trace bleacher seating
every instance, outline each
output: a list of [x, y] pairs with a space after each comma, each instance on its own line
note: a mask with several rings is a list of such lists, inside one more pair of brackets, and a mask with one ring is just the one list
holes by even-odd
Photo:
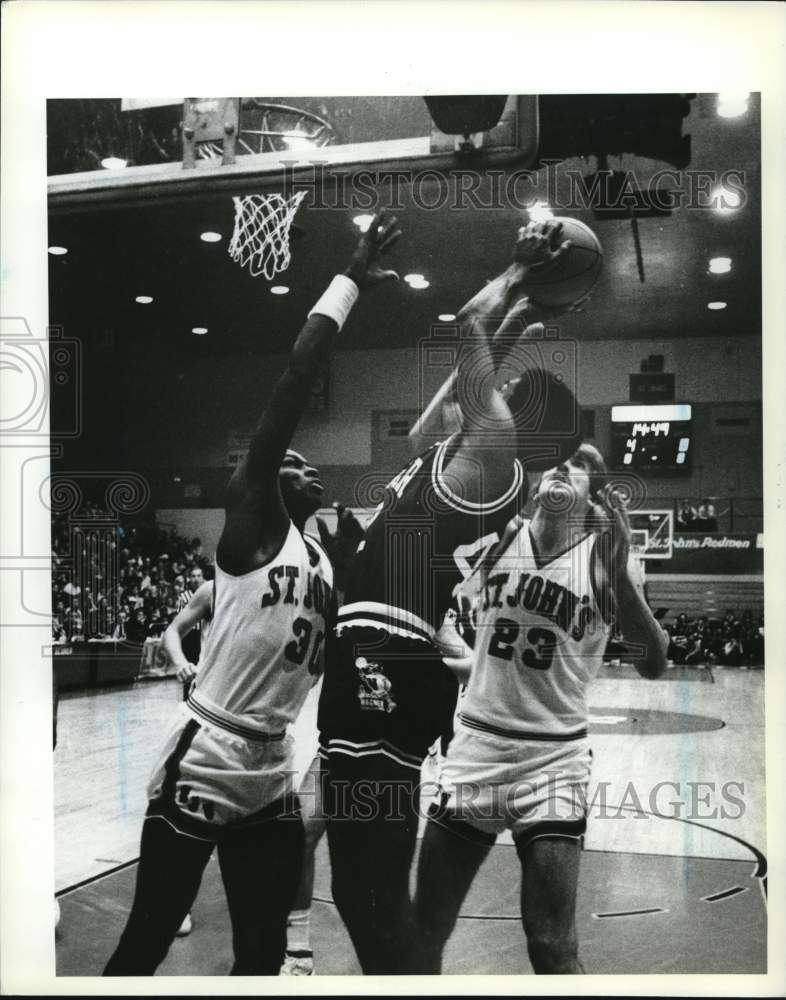
[[679, 612], [685, 612], [691, 619], [703, 616], [710, 618], [722, 618], [728, 609], [749, 609], [756, 617], [764, 612], [764, 578], [759, 576], [647, 574], [648, 599], [653, 609], [668, 608], [667, 620], [673, 620]]

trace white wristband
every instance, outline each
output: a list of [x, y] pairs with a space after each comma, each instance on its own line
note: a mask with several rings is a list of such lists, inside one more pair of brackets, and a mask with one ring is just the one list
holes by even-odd
[[341, 330], [359, 294], [358, 286], [351, 279], [344, 275], [337, 275], [332, 279], [331, 283], [309, 313], [309, 317], [315, 313], [327, 316], [335, 321]]

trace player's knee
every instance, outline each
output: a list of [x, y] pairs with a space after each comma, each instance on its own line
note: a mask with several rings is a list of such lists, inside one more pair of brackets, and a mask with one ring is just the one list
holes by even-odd
[[569, 932], [562, 933], [539, 929], [535, 929], [527, 937], [528, 951], [535, 973], [548, 974], [570, 973], [578, 970], [578, 945], [575, 933]]
[[315, 851], [320, 841], [325, 833], [325, 824], [324, 820], [312, 819], [305, 823], [305, 852], [307, 857]]

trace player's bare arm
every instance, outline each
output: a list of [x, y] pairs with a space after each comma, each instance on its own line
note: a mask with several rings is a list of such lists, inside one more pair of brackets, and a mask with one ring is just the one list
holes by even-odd
[[196, 591], [189, 602], [176, 616], [163, 634], [162, 643], [169, 660], [176, 669], [176, 677], [182, 682], [192, 679], [196, 674], [194, 667], [185, 656], [182, 645], [183, 638], [211, 614], [213, 590], [213, 581], [206, 581]]
[[[550, 221], [543, 223], [531, 223], [519, 229], [512, 262], [502, 273], [488, 283], [459, 310], [457, 320], [463, 332], [482, 327], [490, 339], [494, 369], [498, 369], [507, 359], [521, 336], [536, 335], [536, 330], [526, 333], [526, 325], [540, 321], [546, 314], [536, 308], [526, 297], [525, 290], [526, 278], [532, 269], [550, 265], [559, 259], [570, 247], [570, 242], [561, 240], [562, 224]], [[456, 367], [428, 404], [410, 432], [410, 440], [413, 450], [421, 450], [426, 444], [426, 436], [440, 433], [443, 429], [442, 424], [443, 408], [454, 402], [460, 421], [460, 406], [455, 403], [455, 392], [460, 368]]]
[[[290, 523], [279, 486], [279, 471], [297, 425], [308, 403], [313, 386], [333, 347], [339, 328], [337, 320], [320, 312], [317, 305], [305, 323], [294, 344], [287, 368], [275, 387], [271, 400], [256, 426], [247, 456], [234, 473], [228, 488], [225, 525], [217, 549], [218, 563], [228, 572], [238, 575], [252, 570], [268, 561], [283, 543]], [[386, 220], [383, 213], [378, 213], [369, 229], [361, 237], [343, 278], [348, 279], [343, 290], [351, 304], [358, 293], [397, 277], [396, 272], [382, 268], [381, 258], [401, 235], [395, 217]]]
[[612, 489], [607, 487], [600, 494], [606, 528], [602, 554], [598, 561], [598, 569], [611, 595], [617, 624], [625, 641], [641, 647], [644, 652], [643, 656], [635, 657], [634, 664], [637, 671], [643, 678], [656, 679], [666, 670], [668, 640], [661, 627], [650, 611], [641, 590], [631, 576], [629, 566], [631, 530], [629, 518], [625, 505]]
[[[469, 502], [484, 502], [499, 496], [510, 485], [512, 468], [516, 450], [515, 425], [507, 404], [495, 384], [495, 370], [490, 341], [482, 327], [473, 331], [463, 345], [456, 372], [455, 393], [462, 416], [461, 430], [444, 470], [446, 477], [455, 481], [451, 488]], [[515, 313], [520, 313], [520, 304], [507, 316], [502, 325], [510, 329]]]

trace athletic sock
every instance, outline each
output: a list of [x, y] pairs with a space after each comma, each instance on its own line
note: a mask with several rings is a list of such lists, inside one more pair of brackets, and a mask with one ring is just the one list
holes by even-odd
[[287, 952], [291, 954], [297, 952], [311, 952], [310, 937], [310, 909], [290, 911], [287, 926]]

